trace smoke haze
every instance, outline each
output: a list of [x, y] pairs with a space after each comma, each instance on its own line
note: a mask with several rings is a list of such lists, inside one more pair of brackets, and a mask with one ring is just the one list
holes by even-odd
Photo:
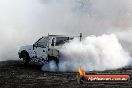
[[[127, 51], [128, 50], [131, 54], [132, 52], [132, 40], [130, 39], [132, 36], [132, 0], [0, 0], [0, 36], [1, 34], [0, 41], [1, 41], [0, 48], [0, 60], [5, 60], [18, 59], [17, 56], [17, 52], [20, 46], [29, 44], [33, 44], [38, 38], [49, 33], [56, 34], [61, 34], [78, 35], [81, 31], [85, 36], [88, 35], [99, 35], [113, 33], [116, 35], [125, 50]], [[123, 67], [126, 64], [129, 57], [125, 61]], [[116, 43], [119, 47], [121, 47], [120, 44]], [[116, 67], [122, 67], [120, 65]], [[93, 38], [95, 37], [90, 37]], [[101, 68], [104, 69], [106, 68]]]
[[130, 65], [132, 59], [131, 58], [128, 52], [125, 51], [122, 47], [118, 41], [118, 40], [114, 34], [110, 34], [112, 35], [104, 35], [96, 37], [97, 36], [89, 36], [84, 39], [80, 42], [80, 40], [79, 39], [75, 39], [70, 42], [65, 44], [60, 51], [63, 57], [62, 59], [66, 60], [60, 63], [60, 71], [66, 71], [70, 70], [73, 71], [77, 71], [78, 67], [82, 66], [86, 71], [101, 70], [108, 70], [121, 68], [126, 66]]

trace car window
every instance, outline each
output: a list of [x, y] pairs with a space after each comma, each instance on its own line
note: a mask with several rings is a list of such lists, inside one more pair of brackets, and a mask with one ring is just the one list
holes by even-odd
[[44, 37], [40, 38], [35, 44], [38, 48], [39, 47], [45, 48], [47, 46], [48, 42], [48, 37]]
[[72, 38], [68, 37], [57, 37], [56, 40], [56, 46], [62, 45], [70, 40], [72, 40]]

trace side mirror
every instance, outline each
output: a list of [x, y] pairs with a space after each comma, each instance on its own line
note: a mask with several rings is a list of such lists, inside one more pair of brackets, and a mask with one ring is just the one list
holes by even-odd
[[55, 38], [53, 38], [51, 44], [51, 46], [54, 46], [55, 40]]
[[34, 51], [35, 44], [33, 44], [33, 49]]
[[37, 45], [35, 44], [33, 44], [33, 51], [36, 46], [37, 49]]

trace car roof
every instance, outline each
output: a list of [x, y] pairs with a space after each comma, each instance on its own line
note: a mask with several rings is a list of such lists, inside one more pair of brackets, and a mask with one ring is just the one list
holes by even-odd
[[50, 37], [72, 37], [74, 36], [62, 35], [47, 35]]

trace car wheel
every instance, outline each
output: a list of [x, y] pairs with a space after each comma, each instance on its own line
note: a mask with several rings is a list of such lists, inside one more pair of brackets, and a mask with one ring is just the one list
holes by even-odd
[[29, 65], [29, 61], [30, 61], [28, 53], [24, 52], [23, 55], [23, 62], [24, 66], [28, 66]]
[[59, 69], [59, 59], [56, 57], [52, 56], [48, 56], [48, 61], [51, 62], [49, 61], [54, 61], [56, 65], [58, 71]]

